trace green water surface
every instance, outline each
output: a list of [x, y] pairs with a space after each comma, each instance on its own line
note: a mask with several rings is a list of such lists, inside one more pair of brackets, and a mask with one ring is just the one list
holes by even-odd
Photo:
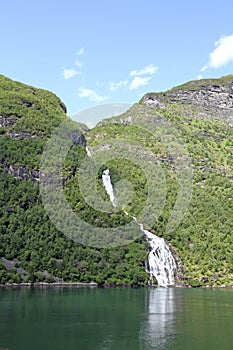
[[66, 350], [70, 349], [79, 350], [147, 350], [151, 349], [194, 350], [233, 349], [233, 290], [224, 290], [145, 288], [139, 289], [109, 288], [105, 289], [97, 288], [60, 288], [56, 287], [38, 288], [0, 288], [0, 347], [6, 348], [10, 350]]

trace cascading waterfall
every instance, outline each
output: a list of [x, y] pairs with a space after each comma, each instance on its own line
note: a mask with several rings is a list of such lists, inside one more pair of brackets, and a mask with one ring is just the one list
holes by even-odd
[[88, 147], [86, 145], [86, 152], [88, 157], [91, 157], [91, 153]]
[[110, 198], [110, 200], [113, 206], [115, 207], [114, 198], [114, 194], [113, 187], [111, 183], [111, 179], [109, 173], [109, 169], [107, 169], [103, 171], [102, 178], [103, 184], [106, 190], [106, 191]]
[[167, 287], [175, 284], [176, 263], [174, 258], [167, 243], [166, 243], [164, 239], [159, 237], [147, 230], [143, 229], [143, 225], [139, 224], [141, 231], [145, 234], [146, 238], [152, 249], [149, 253], [148, 260], [149, 266], [150, 280], [151, 284], [154, 276], [157, 281], [159, 286]]
[[[174, 285], [175, 283], [176, 263], [168, 245], [163, 238], [157, 236], [149, 231], [144, 229], [143, 224], [139, 223], [136, 218], [132, 216], [132, 217], [139, 226], [141, 231], [143, 232], [147, 240], [151, 247], [148, 258], [149, 270], [150, 278], [150, 282], [152, 285], [153, 278], [156, 278], [158, 286], [166, 287]], [[102, 180], [103, 184], [109, 197], [111, 202], [114, 207], [116, 206], [114, 200], [115, 199], [113, 187], [111, 183], [111, 177], [110, 179], [109, 168], [103, 171]], [[129, 216], [127, 212], [124, 213]]]

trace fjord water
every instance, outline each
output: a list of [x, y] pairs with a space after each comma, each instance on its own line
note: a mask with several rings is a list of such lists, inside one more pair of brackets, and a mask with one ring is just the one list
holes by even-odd
[[138, 289], [116, 288], [76, 288], [66, 287], [28, 288], [0, 288], [0, 346], [12, 350], [42, 350], [64, 350], [68, 349], [87, 350], [135, 350], [166, 349], [179, 350], [214, 349], [229, 350], [233, 348], [233, 290], [218, 290], [161, 288], [144, 288]]

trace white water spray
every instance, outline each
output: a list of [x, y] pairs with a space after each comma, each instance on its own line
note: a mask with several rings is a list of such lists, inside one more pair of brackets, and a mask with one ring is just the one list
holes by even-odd
[[86, 148], [86, 152], [88, 157], [91, 157], [91, 153], [87, 145]]
[[103, 184], [105, 188], [108, 195], [109, 195], [110, 199], [111, 202], [114, 207], [116, 206], [114, 202], [114, 194], [113, 187], [111, 183], [111, 179], [109, 173], [109, 169], [103, 171], [102, 178]]
[[153, 277], [155, 277], [157, 281], [159, 286], [165, 287], [174, 285], [175, 283], [176, 263], [168, 245], [163, 238], [158, 237], [149, 231], [144, 229], [142, 224], [139, 224], [141, 231], [145, 234], [146, 238], [152, 249], [149, 253], [148, 260], [149, 265], [150, 281], [151, 285], [153, 281]]
[[[150, 283], [152, 284], [154, 278], [156, 278], [158, 286], [166, 287], [174, 285], [175, 283], [176, 263], [168, 245], [163, 238], [157, 236], [149, 231], [144, 229], [143, 224], [139, 223], [136, 217], [131, 216], [139, 226], [141, 231], [145, 234], [147, 242], [151, 245], [151, 249], [148, 257], [149, 271], [147, 271], [150, 275]], [[109, 169], [103, 171], [102, 180], [107, 193], [109, 195], [111, 203], [115, 208], [114, 198], [115, 200], [113, 187], [111, 183], [111, 177], [110, 179]], [[129, 216], [129, 215], [125, 210], [125, 214]]]

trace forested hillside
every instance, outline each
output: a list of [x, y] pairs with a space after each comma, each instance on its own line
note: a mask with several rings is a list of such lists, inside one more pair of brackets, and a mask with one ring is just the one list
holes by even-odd
[[[76, 214], [92, 226], [108, 228], [126, 224], [131, 220], [121, 211], [109, 213], [97, 211], [87, 204], [80, 191], [78, 181], [80, 163], [86, 155], [86, 142], [93, 155], [96, 149], [111, 150], [112, 140], [118, 141], [120, 148], [124, 141], [125, 153], [133, 151], [133, 144], [139, 144], [149, 152], [152, 152], [162, 170], [166, 185], [166, 197], [161, 213], [155, 222], [142, 222], [146, 227], [168, 241], [179, 265], [179, 282], [193, 286], [212, 285], [233, 285], [233, 225], [232, 221], [233, 211], [232, 191], [233, 171], [233, 75], [221, 79], [196, 81], [188, 83], [164, 93], [149, 93], [123, 115], [102, 121], [93, 129], [89, 130], [79, 123], [73, 125], [76, 135], [84, 134], [77, 143], [73, 131], [71, 135], [73, 143], [63, 167], [64, 187], [66, 198]], [[46, 143], [52, 132], [62, 122], [68, 119], [64, 104], [52, 93], [22, 84], [0, 76], [0, 243], [0, 283], [41, 282], [93, 282], [104, 284], [147, 285], [149, 276], [145, 269], [149, 246], [143, 235], [129, 244], [114, 248], [93, 248], [73, 241], [57, 230], [45, 211], [39, 192], [39, 170], [41, 157]], [[184, 144], [190, 157], [193, 176], [191, 200], [182, 221], [173, 231], [166, 229], [173, 212], [179, 190], [175, 168], [176, 159], [161, 141], [159, 135], [150, 131], [159, 125], [165, 127], [167, 122], [174, 127]], [[109, 168], [113, 186], [117, 187], [121, 180], [126, 180], [132, 190], [132, 195], [124, 205], [124, 209], [132, 216], [138, 216], [145, 205], [149, 190], [148, 178], [139, 164], [124, 158], [124, 151], [121, 157], [104, 162], [95, 179], [100, 195], [105, 201], [109, 201], [101, 182], [102, 170]], [[118, 192], [124, 192], [124, 187], [120, 186]]]
[[[67, 118], [65, 105], [52, 93], [13, 81], [3, 76], [0, 76], [0, 183], [0, 283], [41, 282], [95, 282], [101, 283], [143, 284], [147, 283], [148, 276], [144, 269], [144, 262], [147, 256], [146, 242], [133, 242], [130, 246], [103, 250], [86, 247], [76, 243], [57, 230], [46, 214], [39, 192], [39, 167], [42, 152], [48, 138], [56, 127]], [[69, 191], [69, 174], [73, 174], [82, 158], [86, 155], [85, 146], [85, 139], [81, 138], [80, 143], [74, 142], [64, 166], [64, 176], [67, 180], [65, 185]], [[87, 129], [82, 124], [77, 124], [73, 126], [72, 136], [75, 131]], [[89, 217], [90, 222], [93, 221], [93, 212], [87, 207], [84, 216]]]

